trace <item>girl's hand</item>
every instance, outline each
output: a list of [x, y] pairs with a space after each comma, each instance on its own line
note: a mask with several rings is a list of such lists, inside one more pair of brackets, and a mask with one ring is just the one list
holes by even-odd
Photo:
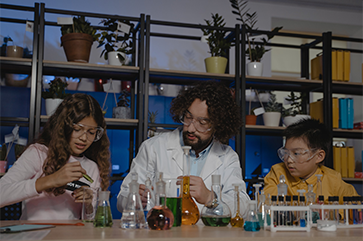
[[40, 193], [45, 190], [52, 188], [60, 187], [65, 185], [70, 182], [78, 180], [82, 177], [83, 174], [86, 174], [86, 172], [82, 167], [80, 163], [81, 162], [75, 161], [77, 162], [68, 163], [64, 165], [64, 166], [54, 173], [50, 175], [39, 178], [36, 182], [36, 189], [38, 193]]
[[76, 203], [82, 203], [84, 198], [86, 204], [92, 204], [93, 196], [93, 191], [92, 189], [87, 187], [88, 186], [83, 186], [75, 190], [72, 194], [72, 195], [74, 198]]

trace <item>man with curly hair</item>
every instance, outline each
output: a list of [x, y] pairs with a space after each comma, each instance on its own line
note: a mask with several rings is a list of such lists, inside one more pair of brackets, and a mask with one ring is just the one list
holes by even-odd
[[[231, 137], [237, 133], [242, 123], [238, 106], [232, 96], [229, 88], [221, 83], [213, 81], [204, 81], [191, 88], [181, 91], [179, 95], [172, 100], [170, 112], [174, 121], [183, 124], [183, 126], [167, 133], [148, 139], [141, 144], [139, 151], [132, 163], [130, 173], [138, 173], [139, 178], [137, 182], [141, 183], [139, 190], [141, 197], [145, 189], [145, 182], [148, 175], [155, 178], [158, 172], [163, 172], [164, 178], [180, 178], [183, 174], [183, 153], [182, 146], [191, 146], [190, 156], [191, 160], [190, 193], [196, 202], [200, 212], [211, 196], [212, 174], [221, 174], [222, 198], [230, 208], [233, 213], [234, 209], [234, 184], [240, 184], [240, 204], [242, 215], [245, 216], [247, 209], [247, 202], [249, 198], [245, 191], [245, 184], [242, 178], [242, 172], [237, 154], [230, 146], [226, 145]], [[119, 211], [123, 211], [129, 191], [128, 185], [132, 179], [129, 173], [123, 182], [118, 196], [117, 207]]]

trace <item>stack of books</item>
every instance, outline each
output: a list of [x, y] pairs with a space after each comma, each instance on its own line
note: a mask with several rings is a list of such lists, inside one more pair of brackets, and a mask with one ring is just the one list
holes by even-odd
[[354, 178], [355, 176], [355, 164], [354, 147], [350, 147], [342, 146], [344, 147], [333, 146], [333, 151], [334, 169], [338, 172], [340, 172], [342, 177], [345, 178]]

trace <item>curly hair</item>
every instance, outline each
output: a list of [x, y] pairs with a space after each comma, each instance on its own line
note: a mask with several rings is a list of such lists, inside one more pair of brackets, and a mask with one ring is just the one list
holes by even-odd
[[[98, 125], [106, 130], [106, 123], [103, 116], [102, 110], [98, 102], [92, 97], [85, 94], [78, 93], [66, 97], [58, 107], [53, 115], [48, 120], [38, 138], [35, 142], [42, 144], [48, 147], [47, 157], [43, 166], [43, 171], [46, 176], [54, 173], [66, 164], [71, 155], [71, 149], [69, 143], [73, 130], [73, 123], [77, 123], [87, 117], [92, 117]], [[93, 142], [89, 148], [83, 153], [87, 158], [93, 161], [97, 164], [100, 173], [101, 183], [101, 188], [106, 191], [109, 185], [110, 163], [110, 153], [109, 149], [110, 143], [105, 130], [105, 132], [99, 141]], [[45, 190], [49, 193], [53, 193], [55, 196], [63, 194], [66, 186], [64, 186]]]
[[208, 108], [208, 116], [211, 121], [214, 134], [214, 138], [222, 143], [228, 143], [228, 140], [238, 132], [242, 124], [240, 113], [240, 109], [233, 98], [230, 89], [220, 82], [212, 81], [205, 81], [195, 85], [194, 87], [182, 90], [177, 97], [172, 100], [171, 105], [170, 112], [174, 121], [180, 123], [180, 118], [195, 100], [195, 99], [199, 99], [202, 101], [206, 101]]

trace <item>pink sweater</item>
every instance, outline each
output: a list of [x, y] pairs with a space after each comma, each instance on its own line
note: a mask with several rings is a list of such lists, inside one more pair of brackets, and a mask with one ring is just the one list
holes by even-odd
[[[82, 203], [75, 203], [74, 199], [71, 195], [71, 191], [66, 190], [64, 194], [57, 196], [45, 192], [39, 193], [36, 191], [35, 184], [36, 180], [43, 175], [42, 168], [47, 155], [47, 147], [40, 144], [32, 144], [25, 151], [8, 171], [0, 180], [0, 207], [8, 205], [22, 201], [22, 213], [21, 220], [71, 220], [80, 219]], [[92, 187], [100, 187], [100, 180], [99, 171], [96, 163], [85, 157], [77, 157], [71, 156], [69, 162], [79, 161], [88, 174], [94, 181], [92, 184], [82, 177], [79, 181], [89, 184]]]

